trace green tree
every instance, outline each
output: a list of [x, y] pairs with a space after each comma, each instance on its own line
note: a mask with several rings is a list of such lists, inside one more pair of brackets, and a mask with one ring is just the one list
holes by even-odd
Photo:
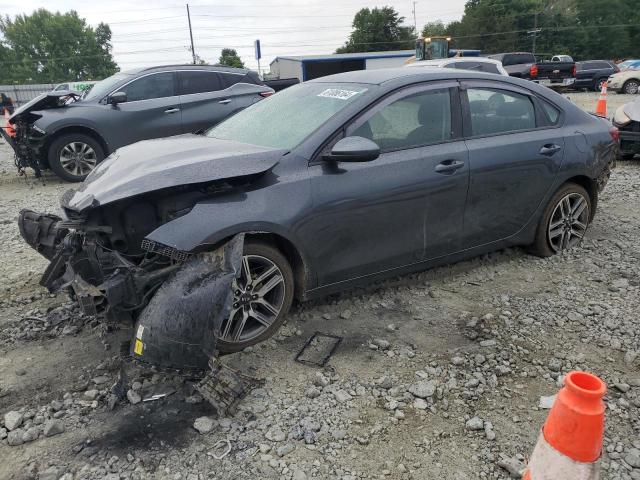
[[228, 48], [224, 48], [221, 53], [218, 63], [219, 65], [238, 68], [244, 68], [244, 65], [236, 50]]
[[[488, 54], [511, 51], [532, 51], [534, 39], [530, 32], [536, 28], [540, 30], [535, 37], [535, 54], [544, 59], [556, 54], [568, 54], [579, 60], [601, 58], [606, 59], [636, 57], [640, 40], [640, 10], [637, 6], [637, 0], [610, 0], [605, 6], [598, 0], [470, 0], [466, 2], [464, 14], [461, 20], [449, 23], [446, 27], [447, 34], [453, 37], [453, 48], [477, 48]], [[433, 23], [425, 25], [425, 29], [435, 28]]]
[[344, 46], [337, 49], [335, 53], [343, 53], [413, 49], [416, 35], [413, 27], [403, 26], [404, 17], [400, 16], [392, 7], [372, 8], [374, 9], [364, 8], [356, 13], [352, 25], [353, 30]]
[[3, 38], [0, 44], [0, 83], [21, 83], [25, 82], [44, 83], [54, 83], [66, 81], [99, 80], [115, 73], [118, 69], [111, 52], [111, 30], [107, 24], [101, 23], [94, 29], [73, 10], [64, 14], [50, 12], [44, 9], [40, 9], [29, 15], [19, 15], [12, 19], [8, 16], [0, 19], [0, 33]]
[[429, 22], [425, 24], [422, 30], [422, 37], [442, 36], [446, 36], [448, 32], [447, 31], [447, 27], [442, 21], [439, 20], [435, 21]]

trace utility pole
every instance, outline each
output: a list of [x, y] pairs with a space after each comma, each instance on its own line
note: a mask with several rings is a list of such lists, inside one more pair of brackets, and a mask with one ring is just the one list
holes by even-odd
[[538, 26], [538, 13], [537, 11], [534, 15], [534, 29], [527, 32], [530, 35], [532, 35], [532, 54], [534, 54], [535, 56], [536, 49], [537, 33], [541, 32], [541, 30]]
[[417, 1], [414, 0], [413, 3], [413, 10], [414, 28], [417, 36], [417, 33], [418, 35], [416, 16], [416, 5]]
[[186, 6], [188, 19], [188, 23], [190, 36], [192, 59], [194, 66], [196, 63], [196, 56], [194, 48], [193, 36], [191, 23], [189, 6], [187, 3]]

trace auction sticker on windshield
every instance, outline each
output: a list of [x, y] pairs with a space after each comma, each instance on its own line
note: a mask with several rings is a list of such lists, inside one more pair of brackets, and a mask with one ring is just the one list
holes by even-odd
[[317, 95], [319, 97], [335, 98], [337, 99], [346, 100], [361, 92], [339, 89], [327, 89]]

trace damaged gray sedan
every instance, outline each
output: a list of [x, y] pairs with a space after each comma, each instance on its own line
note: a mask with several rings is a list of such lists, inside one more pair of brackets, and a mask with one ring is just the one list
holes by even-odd
[[558, 253], [579, 243], [594, 216], [599, 193], [608, 180], [617, 150], [617, 130], [601, 119], [588, 115], [553, 91], [519, 79], [446, 69], [435, 71], [402, 68], [355, 72], [326, 77], [291, 87], [244, 110], [205, 133], [136, 143], [118, 150], [94, 170], [79, 189], [67, 192], [61, 200], [65, 218], [23, 210], [19, 227], [26, 241], [51, 261], [41, 281], [51, 291], [67, 290], [87, 313], [135, 323], [132, 356], [168, 367], [204, 368], [215, 351], [234, 352], [266, 339], [277, 331], [293, 301], [323, 295], [380, 278], [416, 271], [514, 245], [526, 245], [542, 257]]

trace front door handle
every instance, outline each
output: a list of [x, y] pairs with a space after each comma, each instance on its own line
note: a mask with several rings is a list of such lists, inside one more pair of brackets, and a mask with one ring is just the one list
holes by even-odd
[[548, 156], [552, 156], [556, 153], [562, 149], [562, 147], [558, 145], [554, 144], [546, 144], [541, 148], [539, 152], [541, 155]]
[[175, 108], [170, 108], [164, 111], [165, 114], [171, 114], [179, 112], [181, 110], [178, 108], [173, 107]]
[[225, 99], [218, 102], [220, 104], [227, 104], [231, 102], [231, 99]]
[[446, 160], [435, 166], [435, 172], [445, 174], [451, 174], [460, 168], [464, 167], [464, 162], [459, 161], [455, 160]]

